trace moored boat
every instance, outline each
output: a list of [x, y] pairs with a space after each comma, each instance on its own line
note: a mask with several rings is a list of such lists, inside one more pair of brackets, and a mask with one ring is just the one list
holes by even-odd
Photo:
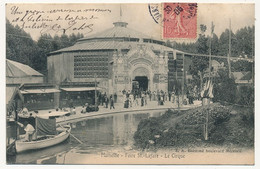
[[60, 143], [64, 141], [68, 138], [70, 134], [71, 128], [70, 126], [64, 126], [64, 131], [62, 131], [58, 134], [54, 136], [50, 136], [40, 137], [38, 138], [39, 140], [28, 141], [18, 140], [15, 142], [16, 152], [18, 153], [23, 152], [29, 150], [34, 150], [49, 147]]
[[60, 124], [58, 128], [56, 125], [56, 121], [55, 117], [64, 116], [68, 112], [54, 112], [56, 113], [51, 113], [47, 115], [37, 116], [35, 119], [35, 134], [33, 139], [29, 141], [22, 137], [20, 137], [20, 139], [15, 141], [15, 148], [17, 153], [23, 152], [29, 150], [35, 150], [43, 148], [46, 148], [60, 143], [66, 140], [70, 135], [71, 128], [69, 125], [61, 126]]

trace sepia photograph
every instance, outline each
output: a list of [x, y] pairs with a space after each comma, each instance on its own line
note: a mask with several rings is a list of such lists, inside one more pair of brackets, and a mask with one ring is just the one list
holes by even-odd
[[162, 3], [12, 3], [5, 3], [5, 69], [5, 108], [2, 113], [5, 118], [5, 151], [1, 154], [6, 157], [6, 165], [34, 164], [41, 165], [115, 164], [206, 165], [255, 165], [255, 159], [255, 3], [228, 3], [164, 2]]

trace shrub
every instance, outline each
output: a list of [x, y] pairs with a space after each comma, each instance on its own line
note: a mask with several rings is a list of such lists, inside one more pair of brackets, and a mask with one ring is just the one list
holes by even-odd
[[204, 135], [203, 133], [206, 120], [206, 114], [209, 113], [209, 123], [208, 127], [209, 135], [209, 139], [206, 143], [211, 143], [215, 145], [226, 145], [233, 144], [241, 146], [254, 146], [254, 115], [253, 108], [244, 108], [232, 106], [232, 109], [237, 109], [237, 114], [231, 114], [231, 109], [225, 106], [218, 104], [212, 104], [209, 106], [201, 107], [184, 111], [179, 114], [174, 111], [169, 110], [163, 115], [159, 117], [155, 117], [143, 120], [139, 123], [138, 128], [134, 135], [135, 145], [140, 148], [144, 149], [153, 147], [154, 148], [164, 147], [169, 146], [179, 147], [192, 146], [199, 146], [203, 141]]
[[211, 121], [215, 124], [220, 124], [224, 122], [229, 120], [231, 111], [227, 107], [217, 104], [213, 104], [215, 105], [210, 105], [210, 107], [204, 107], [192, 110], [189, 110], [189, 112], [180, 122], [186, 125], [190, 125], [205, 124], [206, 120], [206, 114], [209, 113], [209, 121]]
[[176, 145], [177, 137], [177, 131], [172, 127], [167, 130], [164, 130], [161, 136], [161, 137], [156, 140], [157, 145], [161, 147], [169, 146], [173, 146]]
[[214, 143], [216, 145], [224, 145], [222, 144], [226, 141], [226, 137], [230, 134], [228, 128], [227, 130], [227, 126], [224, 124], [220, 124], [222, 125], [213, 125], [213, 126], [210, 130], [209, 134], [209, 138], [210, 142]]
[[228, 73], [227, 71], [223, 70], [219, 70], [218, 75], [219, 73], [219, 78], [215, 80], [218, 81], [214, 84], [213, 91], [214, 96], [213, 101], [218, 102], [216, 101], [221, 101], [231, 103], [236, 103], [237, 93], [237, 89], [236, 85], [235, 80], [234, 78], [229, 78]]
[[247, 126], [253, 128], [254, 128], [254, 112], [253, 108], [249, 108], [247, 109], [242, 113], [239, 114], [242, 120], [246, 126], [245, 127], [247, 127]]
[[220, 106], [222, 105], [218, 106], [215, 106], [210, 108], [210, 115], [213, 120], [213, 123], [216, 125], [218, 125], [229, 120], [230, 118], [230, 114], [231, 110], [224, 106]]
[[254, 87], [250, 86], [241, 86], [239, 89], [239, 97], [238, 104], [242, 105], [249, 106], [253, 107], [254, 105]]
[[155, 135], [161, 135], [162, 132], [164, 128], [162, 125], [161, 121], [157, 120], [156, 116], [151, 118], [143, 120], [139, 123], [138, 128], [134, 135], [134, 139], [137, 147], [144, 149], [145, 148], [149, 148], [150, 146], [154, 146], [148, 141], [150, 140], [155, 141]]

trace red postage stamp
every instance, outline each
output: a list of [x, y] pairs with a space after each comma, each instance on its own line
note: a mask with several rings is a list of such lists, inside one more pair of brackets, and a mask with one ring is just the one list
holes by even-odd
[[195, 39], [197, 36], [197, 3], [164, 3], [162, 7], [163, 7], [163, 31], [162, 35], [164, 39]]

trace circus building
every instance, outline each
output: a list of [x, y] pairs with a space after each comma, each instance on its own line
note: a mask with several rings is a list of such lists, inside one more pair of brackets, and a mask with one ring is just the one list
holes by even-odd
[[[66, 84], [69, 85], [70, 90], [78, 84], [93, 87], [93, 83], [97, 81], [97, 86], [105, 92], [111, 94], [115, 93], [120, 94], [124, 90], [133, 90], [133, 89], [137, 83], [138, 89], [145, 90], [156, 91], [161, 90], [166, 91], [171, 90], [170, 87], [177, 75], [173, 67], [175, 58], [181, 58], [185, 55], [181, 52], [165, 46], [165, 42], [139, 32], [132, 29], [128, 28], [128, 23], [119, 21], [114, 23], [112, 28], [85, 38], [79, 39], [75, 45], [55, 51], [49, 54], [48, 59], [48, 82], [53, 83], [61, 87]], [[81, 90], [77, 88], [76, 90]]]

